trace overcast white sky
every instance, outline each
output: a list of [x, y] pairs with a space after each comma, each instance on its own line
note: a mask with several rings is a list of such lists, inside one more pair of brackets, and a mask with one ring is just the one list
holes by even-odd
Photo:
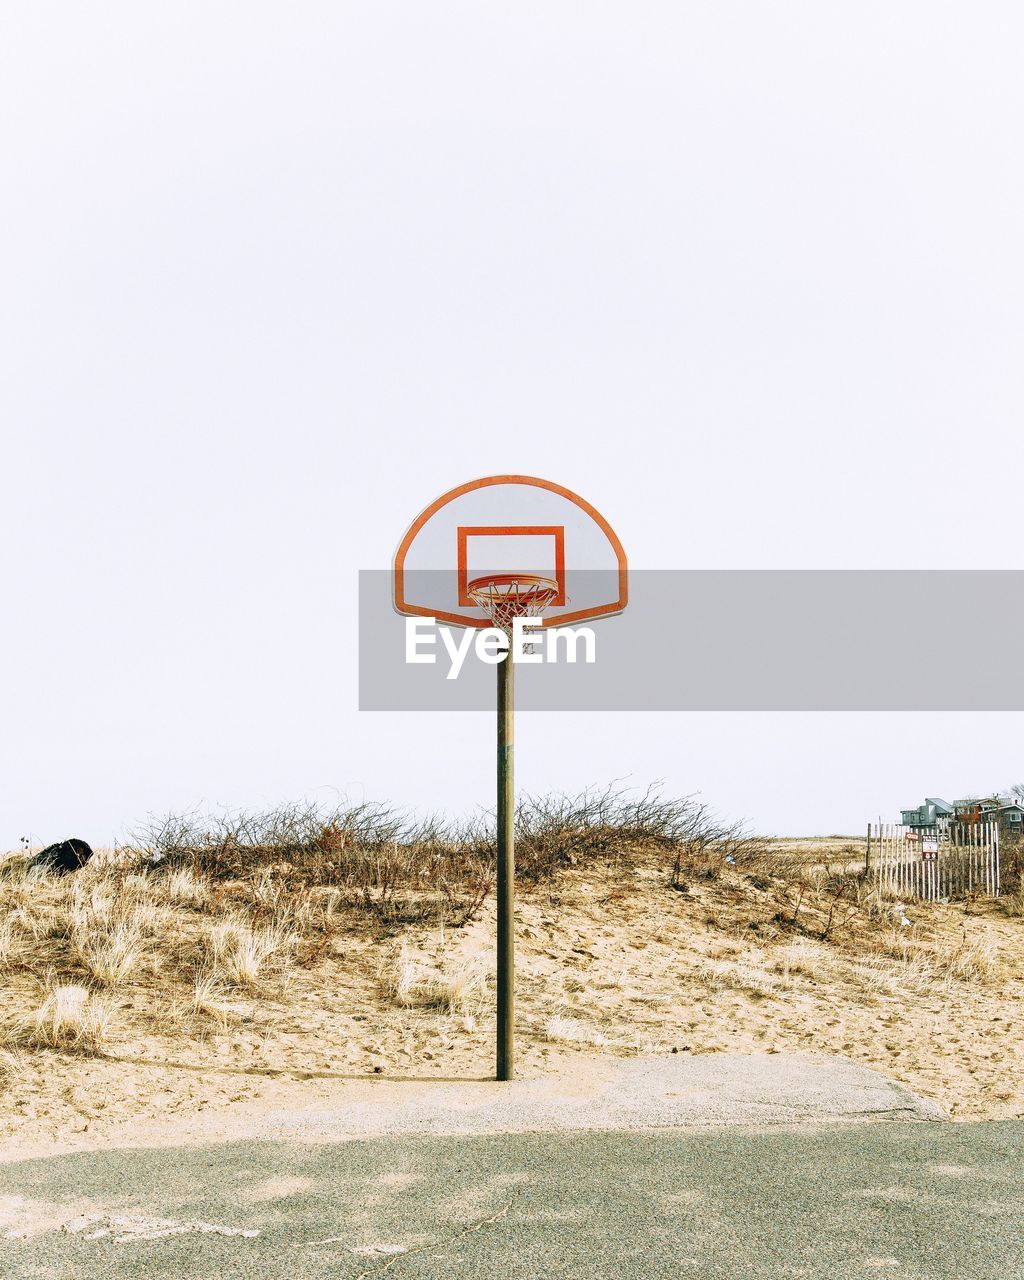
[[[0, 845], [75, 835], [103, 844], [154, 810], [364, 795], [459, 811], [492, 801], [493, 723], [488, 715], [375, 715], [356, 711], [356, 571], [385, 567], [407, 522], [438, 493], [475, 476], [513, 470], [548, 477], [583, 493], [613, 521], [636, 568], [1022, 568], [1020, 508], [1024, 249], [1022, 10], [1011, 2], [545, 3], [56, 3], [7, 1], [0, 11], [0, 126], [4, 159], [0, 315], [4, 617]], [[850, 831], [932, 793], [951, 797], [1024, 778], [1022, 715], [604, 715], [520, 717], [518, 782], [532, 791], [657, 777], [769, 832]], [[818, 619], [823, 635], [857, 619]]]

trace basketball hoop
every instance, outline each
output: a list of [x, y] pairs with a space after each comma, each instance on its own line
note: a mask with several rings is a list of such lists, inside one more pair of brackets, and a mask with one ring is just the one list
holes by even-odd
[[520, 573], [491, 575], [475, 579], [467, 584], [467, 593], [475, 605], [483, 611], [495, 627], [511, 635], [514, 619], [518, 617], [538, 617], [559, 594], [559, 583], [553, 579], [534, 574]]

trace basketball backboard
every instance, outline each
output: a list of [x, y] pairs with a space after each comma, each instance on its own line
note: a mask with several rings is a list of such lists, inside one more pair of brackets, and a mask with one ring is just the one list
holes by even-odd
[[626, 607], [628, 596], [627, 560], [622, 545], [606, 519], [579, 495], [555, 483], [529, 476], [501, 475], [474, 480], [445, 493], [422, 512], [407, 530], [394, 557], [394, 606], [400, 614], [432, 617], [446, 624], [482, 628], [493, 624], [475, 599], [480, 593], [474, 587], [491, 580], [500, 583], [524, 574], [550, 584], [542, 626], [559, 626], [619, 613]]

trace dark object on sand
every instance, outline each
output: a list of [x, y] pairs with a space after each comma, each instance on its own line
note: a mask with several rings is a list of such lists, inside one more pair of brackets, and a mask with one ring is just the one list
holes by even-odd
[[77, 838], [71, 838], [49, 846], [35, 856], [32, 861], [32, 867], [44, 868], [56, 875], [65, 875], [80, 869], [93, 856], [93, 849], [84, 841]]

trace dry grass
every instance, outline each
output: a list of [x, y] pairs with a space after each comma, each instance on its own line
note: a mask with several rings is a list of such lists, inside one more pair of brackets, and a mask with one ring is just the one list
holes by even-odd
[[7, 919], [0, 921], [0, 972], [7, 968], [18, 951], [18, 929], [16, 921], [9, 917]]
[[18, 1075], [19, 1064], [16, 1056], [12, 1053], [5, 1050], [0, 1050], [0, 1095], [9, 1088]]
[[610, 1045], [609, 1037], [604, 1033], [573, 1018], [561, 1015], [553, 1015], [547, 1019], [544, 1025], [544, 1038], [551, 1043], [574, 1044], [602, 1048]]
[[479, 1005], [486, 993], [487, 983], [486, 974], [478, 961], [471, 960], [448, 962], [432, 967], [411, 958], [407, 945], [403, 943], [396, 953], [385, 961], [379, 972], [380, 986], [390, 1001], [403, 1008], [441, 1009], [450, 1013], [465, 1012]]
[[182, 867], [172, 870], [163, 881], [162, 885], [166, 899], [171, 905], [188, 907], [198, 910], [203, 910], [211, 904], [212, 894], [211, 884], [199, 878], [191, 869]]
[[45, 1048], [70, 1052], [95, 1051], [101, 1048], [109, 1036], [113, 1019], [113, 1008], [106, 999], [78, 985], [54, 987], [34, 1012], [8, 1021], [0, 1031], [4, 1046], [24, 1049]]
[[929, 938], [903, 928], [894, 928], [884, 921], [876, 921], [876, 929], [844, 940], [845, 946], [804, 939], [779, 943], [766, 950], [744, 940], [729, 942], [696, 960], [694, 974], [712, 990], [739, 990], [755, 998], [770, 998], [802, 985], [833, 990], [851, 981], [868, 995], [903, 996], [943, 993], [953, 984], [982, 984], [1000, 976], [994, 948], [989, 940], [970, 939], [965, 931], [958, 940]]
[[230, 987], [256, 988], [274, 971], [279, 971], [286, 966], [297, 942], [296, 936], [281, 925], [272, 924], [260, 927], [251, 927], [244, 918], [233, 918], [213, 927], [208, 934], [210, 976], [213, 982], [220, 982]]
[[137, 919], [128, 918], [116, 921], [100, 931], [75, 930], [74, 943], [79, 961], [94, 980], [104, 987], [116, 987], [129, 983], [137, 974], [145, 959], [142, 927]]
[[992, 977], [998, 966], [991, 942], [970, 938], [965, 929], [959, 939], [930, 939], [903, 929], [884, 928], [872, 939], [867, 950], [874, 961], [883, 968], [887, 961], [893, 961], [894, 972], [916, 972], [940, 987], [942, 983], [957, 982], [973, 983]]
[[732, 989], [741, 991], [758, 998], [774, 995], [780, 990], [781, 982], [761, 954], [737, 960], [720, 959], [705, 957], [698, 959], [694, 967], [695, 975], [712, 990]]
[[206, 974], [198, 977], [194, 982], [188, 1004], [189, 1012], [211, 1019], [223, 1031], [237, 1015], [237, 1010], [229, 1001], [229, 992], [222, 982], [212, 975]]
[[821, 946], [805, 941], [798, 941], [780, 946], [771, 956], [771, 966], [778, 975], [783, 986], [790, 987], [798, 977], [806, 978], [816, 981], [826, 981], [829, 975], [829, 956], [827, 950]]
[[23, 883], [27, 880], [29, 872], [29, 860], [22, 852], [0, 853], [0, 884], [7, 886]]
[[935, 971], [926, 959], [920, 956], [912, 956], [900, 961], [871, 956], [851, 964], [849, 972], [856, 986], [860, 987], [867, 998], [873, 997], [905, 1001], [910, 998], [926, 996], [935, 989], [936, 981]]

